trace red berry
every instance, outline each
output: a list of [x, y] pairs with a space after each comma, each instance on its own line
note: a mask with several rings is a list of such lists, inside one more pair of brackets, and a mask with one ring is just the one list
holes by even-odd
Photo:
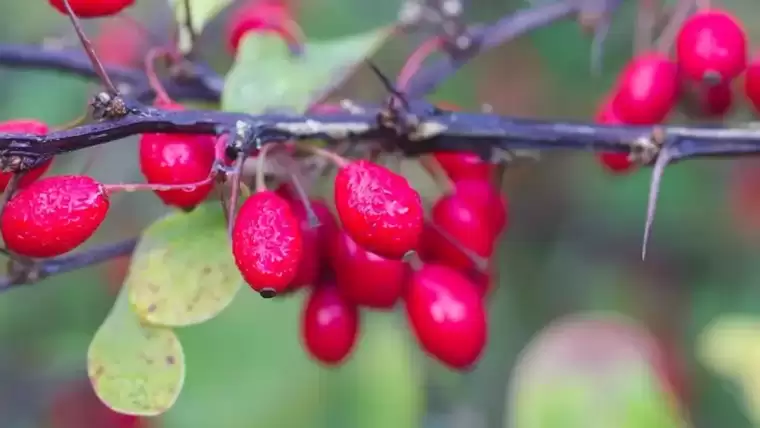
[[474, 207], [480, 210], [482, 218], [487, 219], [492, 228], [494, 236], [498, 236], [504, 229], [507, 225], [508, 218], [507, 209], [507, 200], [503, 196], [489, 181], [483, 180], [461, 180], [454, 182], [455, 192]]
[[341, 167], [335, 178], [335, 204], [341, 224], [346, 232], [360, 245], [372, 252], [387, 258], [399, 259], [417, 246], [423, 228], [424, 214], [421, 197], [409, 184], [405, 178], [385, 168], [365, 160], [360, 160]]
[[720, 118], [728, 114], [732, 106], [733, 98], [733, 93], [730, 84], [726, 83], [721, 83], [713, 85], [708, 85], [687, 81], [683, 83], [682, 96], [682, 104], [684, 112], [690, 116], [700, 119], [716, 118]]
[[91, 237], [105, 219], [110, 203], [103, 185], [90, 177], [67, 175], [46, 178], [33, 183], [19, 192], [7, 203], [0, 219], [0, 229], [5, 243], [10, 250], [23, 256], [38, 258], [54, 257], [68, 252], [78, 247]]
[[485, 161], [476, 153], [462, 152], [435, 152], [434, 156], [451, 180], [456, 181], [465, 179], [484, 180], [491, 180], [492, 164]]
[[760, 111], [760, 55], [756, 56], [748, 66], [745, 75], [744, 89], [745, 95], [752, 105], [756, 113]]
[[134, 67], [141, 59], [142, 54], [141, 49], [143, 45], [145, 37], [134, 25], [126, 21], [108, 20], [103, 25], [100, 32], [92, 41], [93, 47], [101, 62], [107, 65], [112, 65], [124, 67]]
[[[628, 158], [628, 154], [622, 153], [616, 153], [602, 152], [597, 155], [600, 162], [610, 171], [614, 173], [623, 173], [631, 171], [635, 165]], [[608, 101], [603, 103], [596, 117], [596, 122], [601, 124], [612, 125], [622, 124], [623, 123], [613, 110], [612, 103]]]
[[[456, 269], [468, 270], [474, 268], [473, 262], [463, 250], [467, 249], [481, 257], [488, 258], [492, 255], [496, 238], [488, 221], [484, 219], [480, 210], [459, 194], [455, 193], [441, 197], [433, 206], [431, 210], [432, 220], [438, 229], [431, 228], [425, 237], [427, 241], [422, 245], [426, 248], [423, 252], [434, 260], [440, 263]], [[439, 234], [438, 230], [444, 232]]]
[[[49, 131], [49, 127], [43, 122], [32, 119], [18, 119], [0, 122], [0, 133], [19, 133], [37, 135], [46, 135]], [[26, 172], [19, 182], [18, 188], [25, 187], [39, 179], [50, 167], [52, 163], [52, 157], [38, 166]], [[6, 172], [0, 174], [0, 191], [4, 191], [8, 185], [14, 173]]]
[[323, 200], [317, 199], [313, 199], [311, 202], [312, 209], [314, 212], [320, 223], [318, 230], [318, 240], [320, 247], [319, 253], [324, 261], [328, 260], [332, 245], [332, 243], [340, 231], [337, 221], [327, 205]]
[[232, 249], [235, 261], [244, 279], [252, 288], [266, 297], [271, 297], [275, 294], [284, 292], [295, 278], [303, 255], [303, 240], [300, 228], [300, 223], [287, 201], [271, 191], [258, 191], [244, 202], [237, 215], [232, 233]]
[[235, 13], [229, 23], [227, 31], [228, 49], [233, 55], [237, 53], [241, 40], [250, 32], [255, 32], [270, 31], [277, 34], [290, 44], [297, 44], [296, 35], [290, 33], [287, 29], [285, 23], [292, 19], [290, 11], [286, 2], [281, 0], [254, 0]]
[[[151, 184], [166, 185], [171, 185], [197, 183], [207, 179], [211, 173], [216, 156], [216, 142], [214, 138], [206, 135], [176, 134], [143, 134], [140, 139], [139, 152], [140, 168], [147, 182]], [[200, 185], [196, 185], [191, 189], [179, 189], [155, 191], [156, 195], [167, 205], [183, 208], [191, 208], [202, 202], [209, 194], [213, 188], [214, 183], [210, 181]], [[171, 109], [182, 109], [176, 106], [165, 106]]]
[[[80, 18], [95, 18], [115, 15], [134, 4], [135, 0], [69, 0], [69, 4], [73, 12]], [[62, 14], [67, 14], [63, 0], [49, 0], [49, 3]]]
[[291, 290], [303, 286], [316, 284], [321, 267], [322, 255], [320, 251], [321, 247], [319, 239], [319, 226], [315, 227], [311, 222], [306, 209], [301, 201], [290, 202], [291, 210], [298, 220], [300, 224], [300, 228], [303, 244], [303, 252], [295, 277], [290, 285]]
[[301, 326], [302, 340], [309, 353], [317, 360], [328, 365], [335, 365], [341, 363], [351, 352], [356, 342], [359, 328], [359, 316], [357, 307], [348, 302], [339, 292], [333, 284], [322, 284], [313, 288], [304, 307]]
[[474, 284], [456, 270], [444, 266], [434, 265], [425, 265], [417, 271], [413, 272], [408, 283], [406, 298], [406, 310], [409, 321], [415, 334], [423, 349], [429, 354], [453, 369], [466, 369], [473, 365], [480, 356], [486, 345], [488, 332], [486, 312], [481, 297]]
[[701, 81], [709, 80], [713, 83], [726, 83], [738, 76], [746, 68], [747, 56], [747, 37], [743, 26], [736, 17], [725, 11], [712, 9], [698, 12], [685, 21], [678, 34], [676, 42], [676, 50], [678, 65], [685, 77], [692, 80]]
[[333, 256], [332, 264], [338, 288], [347, 299], [356, 304], [378, 309], [391, 309], [401, 296], [405, 282], [407, 271], [407, 266], [403, 261], [385, 258], [368, 251], [355, 243], [346, 232], [339, 232], [334, 241], [335, 248], [330, 252]]
[[677, 101], [678, 93], [678, 69], [675, 63], [661, 53], [646, 53], [637, 56], [624, 68], [618, 81], [612, 100], [612, 110], [619, 119], [626, 123], [646, 125], [659, 123], [665, 120]]

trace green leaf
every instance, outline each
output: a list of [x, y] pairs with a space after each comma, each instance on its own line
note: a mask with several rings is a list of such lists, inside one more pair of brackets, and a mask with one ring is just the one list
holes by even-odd
[[652, 355], [656, 355], [656, 343], [647, 332], [633, 322], [617, 316], [600, 313], [590, 313], [563, 319], [543, 331], [523, 350], [509, 383], [506, 428], [601, 428], [613, 426], [624, 428], [678, 428], [687, 426], [674, 399], [664, 388], [653, 367]]
[[217, 315], [231, 303], [243, 282], [231, 253], [224, 214], [218, 202], [210, 202], [199, 206], [190, 213], [174, 212], [158, 220], [145, 230], [140, 242], [133, 255], [130, 273], [125, 285], [129, 290], [130, 301], [134, 310], [143, 321], [152, 325], [171, 327], [187, 326], [203, 322]]
[[277, 35], [262, 33], [251, 33], [243, 39], [234, 64], [227, 75], [221, 103], [223, 110], [253, 114], [260, 114], [270, 108], [284, 108], [301, 112], [345, 81], [360, 64], [374, 53], [389, 35], [392, 27], [381, 27], [374, 30], [337, 39], [306, 42], [303, 55], [295, 57], [291, 54], [286, 44]]
[[179, 28], [179, 47], [181, 51], [187, 53], [192, 49], [192, 42], [189, 29], [184, 24], [186, 21], [186, 14], [185, 1], [190, 1], [191, 20], [196, 34], [199, 34], [206, 24], [224, 8], [233, 2], [233, 0], [169, 0], [170, 6], [174, 12]]
[[147, 326], [141, 323], [130, 307], [126, 288], [123, 287], [111, 311], [96, 333], [88, 350], [88, 373], [97, 396], [109, 407], [120, 413], [145, 416], [159, 415], [171, 407], [176, 400], [183, 386], [185, 374], [185, 358], [181, 344], [172, 329]]

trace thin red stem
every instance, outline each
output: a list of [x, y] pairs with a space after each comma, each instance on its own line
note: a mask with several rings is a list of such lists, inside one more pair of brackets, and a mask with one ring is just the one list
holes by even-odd
[[256, 179], [256, 192], [267, 191], [264, 172], [266, 165], [266, 156], [269, 150], [272, 145], [268, 144], [263, 146], [260, 150], [257, 158]]
[[659, 38], [655, 41], [657, 51], [664, 53], [669, 52], [682, 25], [690, 15], [695, 4], [695, 0], [679, 0], [676, 5], [671, 15], [667, 24], [660, 34]]
[[155, 63], [159, 58], [167, 56], [168, 52], [162, 48], [151, 48], [146, 55], [145, 60], [145, 70], [150, 86], [156, 94], [156, 103], [171, 103], [172, 101], [159, 79], [155, 69]]
[[397, 89], [402, 90], [406, 87], [411, 79], [423, 65], [425, 61], [430, 55], [439, 50], [443, 45], [441, 37], [435, 36], [424, 41], [409, 57], [399, 73], [396, 84]]
[[315, 146], [299, 142], [295, 144], [299, 149], [304, 150], [310, 152], [315, 155], [320, 156], [331, 161], [335, 164], [340, 168], [346, 166], [349, 162], [347, 159], [337, 154], [325, 149]]
[[107, 193], [111, 194], [119, 192], [156, 191], [160, 191], [181, 190], [192, 191], [199, 186], [202, 186], [212, 182], [215, 177], [215, 174], [211, 174], [205, 179], [194, 183], [172, 184], [151, 184], [147, 183], [127, 184], [105, 184], [104, 187]]

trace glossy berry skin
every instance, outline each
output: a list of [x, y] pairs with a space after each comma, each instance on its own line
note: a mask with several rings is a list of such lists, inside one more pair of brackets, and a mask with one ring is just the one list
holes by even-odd
[[461, 152], [437, 152], [433, 155], [448, 176], [453, 181], [469, 179], [476, 180], [490, 180], [492, 173], [493, 165], [484, 161], [477, 153]]
[[746, 97], [751, 104], [755, 112], [760, 112], [760, 55], [757, 55], [749, 64], [746, 70], [744, 82], [744, 92]]
[[[46, 135], [49, 131], [48, 126], [43, 122], [33, 119], [16, 119], [3, 122], [0, 122], [0, 133], [19, 133], [37, 135]], [[52, 163], [52, 157], [38, 166], [26, 172], [19, 182], [18, 188], [23, 188], [36, 181], [49, 169]], [[0, 191], [4, 191], [7, 187], [14, 173], [6, 172], [0, 174]]]
[[676, 40], [676, 53], [678, 65], [684, 76], [688, 79], [701, 82], [707, 80], [713, 83], [726, 83], [738, 76], [746, 68], [747, 56], [747, 37], [743, 26], [737, 18], [725, 11], [711, 9], [698, 12], [687, 19], [681, 27]]
[[612, 100], [612, 109], [620, 120], [628, 124], [641, 125], [649, 125], [659, 123], [665, 120], [676, 103], [678, 96], [678, 69], [675, 63], [661, 53], [646, 53], [637, 56], [624, 68], [618, 81]]
[[[208, 178], [212, 170], [216, 156], [216, 142], [214, 138], [206, 135], [174, 134], [143, 134], [140, 139], [139, 146], [139, 159], [141, 171], [148, 183], [160, 185], [164, 184], [169, 185], [197, 183]], [[210, 181], [201, 185], [196, 185], [192, 190], [178, 189], [155, 191], [156, 195], [167, 205], [182, 208], [192, 208], [202, 202], [212, 190], [214, 183]], [[163, 105], [160, 107], [175, 110], [182, 110], [181, 105]]]
[[366, 250], [354, 242], [349, 235], [344, 232], [339, 232], [334, 241], [335, 247], [331, 253], [333, 256], [332, 265], [337, 285], [341, 293], [350, 301], [355, 304], [377, 309], [391, 309], [401, 297], [407, 274], [407, 266], [402, 260], [388, 259], [377, 255]]
[[[80, 18], [97, 18], [115, 15], [134, 4], [135, 0], [69, 0], [69, 4], [73, 12]], [[63, 14], [67, 14], [65, 5], [63, 0], [49, 0], [50, 5]]]
[[240, 11], [236, 11], [229, 23], [227, 31], [228, 49], [231, 54], [236, 54], [240, 44], [245, 35], [251, 32], [257, 32], [270, 31], [277, 34], [290, 44], [295, 44], [296, 40], [294, 36], [286, 31], [284, 23], [292, 19], [287, 3], [281, 0], [254, 0], [243, 6]]
[[244, 279], [252, 289], [270, 298], [271, 292], [278, 293], [284, 292], [296, 277], [303, 253], [303, 240], [300, 228], [300, 223], [287, 201], [271, 191], [261, 191], [255, 193], [245, 201], [238, 212], [232, 232], [232, 251], [236, 264]]
[[341, 223], [345, 231], [360, 245], [369, 251], [388, 258], [399, 259], [417, 246], [423, 227], [424, 212], [420, 195], [413, 189], [405, 178], [385, 168], [365, 160], [360, 160], [341, 167], [335, 178], [335, 205]]
[[458, 271], [445, 266], [428, 264], [411, 274], [405, 299], [407, 317], [414, 333], [422, 348], [430, 355], [452, 369], [463, 370], [470, 368], [480, 357], [486, 345], [488, 332], [486, 312], [482, 299], [475, 285]]
[[344, 361], [352, 351], [357, 340], [359, 329], [359, 315], [357, 307], [347, 301], [333, 284], [325, 283], [313, 288], [304, 306], [301, 324], [301, 336], [303, 344], [311, 356], [318, 361], [327, 365], [336, 365]]
[[454, 182], [454, 190], [458, 196], [462, 198], [475, 208], [481, 212], [482, 218], [487, 219], [495, 236], [497, 236], [506, 228], [508, 220], [508, 207], [506, 198], [488, 181], [476, 179], [469, 179]]
[[488, 221], [484, 221], [480, 210], [458, 194], [450, 194], [442, 197], [434, 204], [431, 210], [432, 222], [447, 235], [444, 235], [431, 227], [425, 237], [426, 241], [423, 245], [426, 247], [425, 253], [433, 260], [450, 267], [458, 269], [468, 270], [474, 267], [472, 260], [466, 255], [462, 248], [470, 250], [481, 257], [488, 258], [492, 255], [496, 238], [491, 226]]
[[23, 256], [35, 258], [48, 258], [64, 254], [78, 247], [91, 237], [106, 218], [110, 203], [103, 185], [90, 177], [68, 175], [45, 178], [31, 184], [16, 194], [8, 203], [0, 218], [0, 232], [7, 247], [13, 252]]
[[[628, 154], [622, 153], [618, 153], [602, 152], [597, 155], [597, 157], [604, 167], [609, 171], [613, 173], [620, 174], [629, 172], [634, 169], [634, 164], [628, 158]], [[596, 122], [600, 124], [613, 125], [617, 125], [623, 123], [615, 113], [611, 102], [604, 102], [596, 117]]]

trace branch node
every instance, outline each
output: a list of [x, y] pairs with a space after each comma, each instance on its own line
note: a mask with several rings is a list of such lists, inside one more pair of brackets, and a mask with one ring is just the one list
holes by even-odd
[[93, 117], [99, 120], [103, 119], [112, 120], [121, 118], [125, 116], [129, 113], [129, 109], [126, 103], [122, 97], [112, 95], [109, 93], [104, 91], [95, 95], [90, 104], [93, 110]]

